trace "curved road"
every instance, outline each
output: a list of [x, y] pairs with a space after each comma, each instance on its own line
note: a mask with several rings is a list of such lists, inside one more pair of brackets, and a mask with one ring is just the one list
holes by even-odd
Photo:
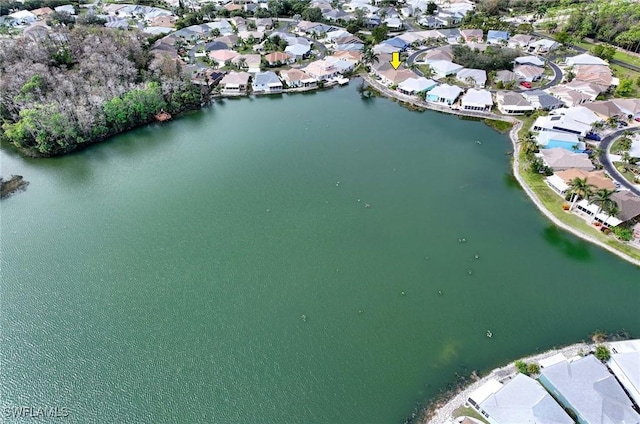
[[[548, 65], [553, 69], [554, 73], [554, 78], [544, 85], [535, 89], [543, 90], [549, 88], [558, 84], [562, 81], [563, 75], [562, 71], [556, 64], [551, 61], [547, 60]], [[431, 46], [426, 48], [418, 50], [409, 56], [406, 61], [409, 66], [415, 61], [417, 57], [425, 52], [442, 46]], [[419, 70], [415, 68], [414, 72], [420, 76], [424, 77], [424, 74]], [[491, 92], [504, 91], [509, 91], [507, 90], [498, 90], [492, 89]], [[510, 91], [523, 91], [520, 89], [514, 89]]]
[[604, 168], [611, 177], [622, 186], [628, 189], [633, 193], [640, 196], [640, 189], [629, 181], [619, 172], [610, 159], [609, 154], [610, 147], [614, 140], [618, 138], [623, 132], [628, 131], [635, 132], [640, 131], [640, 127], [632, 128], [631, 129], [625, 128], [618, 130], [607, 136], [601, 141], [600, 146], [602, 152], [600, 156], [600, 160]]

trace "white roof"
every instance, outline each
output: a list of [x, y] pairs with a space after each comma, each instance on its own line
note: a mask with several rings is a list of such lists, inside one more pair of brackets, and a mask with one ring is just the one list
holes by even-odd
[[515, 60], [516, 63], [521, 64], [530, 64], [538, 66], [544, 66], [544, 61], [538, 57], [536, 56], [523, 56], [521, 57], [517, 57]]
[[489, 106], [493, 105], [492, 97], [490, 92], [486, 90], [469, 89], [463, 96], [461, 100], [462, 104]]
[[502, 383], [494, 379], [491, 379], [474, 391], [467, 397], [473, 400], [477, 404], [484, 402], [488, 397], [497, 392], [503, 387]]
[[611, 216], [607, 214], [603, 213], [600, 213], [595, 216], [595, 218], [602, 222], [606, 222], [607, 225], [615, 227], [616, 226], [623, 222], [616, 217], [615, 216]]
[[406, 80], [399, 84], [399, 89], [410, 92], [419, 92], [427, 90], [437, 85], [436, 81], [422, 77], [416, 78], [410, 78]]
[[612, 353], [640, 352], [640, 339], [635, 339], [633, 340], [628, 340], [613, 342], [608, 343], [609, 349], [610, 347]]
[[584, 53], [579, 55], [567, 58], [565, 62], [569, 65], [608, 65], [607, 62], [597, 57]]
[[[570, 188], [562, 179], [555, 174], [552, 175], [546, 178], [547, 182], [561, 192], [564, 192]], [[540, 365], [542, 366], [542, 361], [540, 361]], [[563, 356], [563, 360], [565, 359]], [[547, 366], [549, 365], [544, 365]]]
[[599, 206], [595, 204], [590, 204], [587, 199], [583, 199], [576, 203], [578, 205], [584, 209], [588, 210], [589, 212], [593, 214], [597, 212], [599, 210]]
[[601, 118], [589, 109], [583, 106], [576, 106], [573, 107], [557, 109], [551, 112], [550, 115], [562, 115], [580, 123], [591, 125], [601, 120]]
[[497, 423], [525, 423], [548, 424], [573, 424], [573, 421], [562, 408], [540, 384], [531, 378], [522, 374], [518, 374], [495, 393], [490, 395], [480, 406]]
[[461, 87], [446, 84], [442, 84], [432, 89], [428, 94], [436, 96], [440, 98], [450, 99], [454, 99], [458, 97], [462, 91]]
[[487, 80], [487, 75], [485, 70], [469, 68], [464, 68], [457, 72], [456, 77], [461, 80], [466, 80], [466, 78], [472, 78], [476, 83], [484, 85]]
[[[541, 368], [543, 368], [551, 366], [560, 362], [566, 361], [568, 359], [562, 353], [558, 353], [554, 355], [540, 360], [538, 362]], [[555, 177], [559, 178], [554, 173], [553, 177]], [[564, 180], [559, 180], [562, 181], [564, 184]]]
[[23, 10], [21, 10], [8, 15], [10, 17], [16, 20], [28, 18], [31, 19], [37, 19], [36, 15], [29, 11]]
[[442, 60], [437, 60], [435, 61], [430, 61], [429, 66], [436, 72], [440, 74], [448, 74], [455, 73], [464, 68], [463, 67], [450, 61]]

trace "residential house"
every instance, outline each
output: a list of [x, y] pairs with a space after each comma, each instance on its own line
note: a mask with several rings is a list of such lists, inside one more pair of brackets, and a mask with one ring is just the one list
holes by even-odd
[[402, 20], [398, 17], [386, 17], [384, 21], [384, 22], [389, 29], [393, 31], [398, 31], [404, 28], [404, 24]]
[[261, 62], [261, 56], [257, 54], [245, 54], [237, 56], [231, 60], [232, 64], [239, 65], [244, 58], [244, 66], [248, 72], [253, 74], [259, 72], [260, 72]]
[[606, 65], [577, 65], [572, 68], [575, 74], [574, 81], [580, 81], [598, 85], [600, 88], [600, 92], [604, 92], [619, 84], [619, 79], [614, 77], [610, 68]]
[[487, 33], [487, 38], [486, 43], [489, 44], [506, 44], [508, 41], [509, 37], [509, 33], [505, 31], [491, 30], [490, 29]]
[[289, 88], [317, 88], [317, 80], [309, 75], [305, 72], [301, 70], [297, 69], [289, 69], [280, 71], [281, 79], [286, 83]]
[[461, 109], [469, 111], [490, 111], [493, 105], [492, 95], [489, 91], [485, 90], [477, 90], [472, 88], [468, 90], [461, 98]]
[[587, 183], [592, 185], [596, 189], [602, 189], [615, 190], [615, 185], [611, 179], [607, 177], [607, 176], [603, 170], [587, 171], [576, 169], [569, 169], [557, 172], [556, 175], [562, 179], [565, 183], [570, 184], [570, 182], [577, 178], [582, 179], [586, 179]]
[[523, 34], [515, 34], [509, 39], [508, 44], [509, 47], [514, 48], [526, 49], [530, 46], [528, 45], [533, 41], [533, 37], [531, 35]]
[[274, 29], [274, 23], [272, 18], [260, 18], [255, 20], [255, 23], [258, 30], [263, 32]]
[[356, 62], [360, 62], [361, 61], [363, 56], [362, 53], [354, 51], [337, 51], [331, 56], [343, 59], [345, 59]]
[[231, 61], [234, 57], [240, 56], [238, 52], [231, 50], [223, 49], [225, 50], [215, 50], [208, 53], [209, 58], [216, 62], [219, 67], [224, 66], [227, 61]]
[[449, 106], [453, 105], [462, 92], [463, 91], [460, 87], [446, 84], [438, 85], [427, 93], [426, 100], [434, 103], [441, 103], [445, 104]]
[[75, 9], [73, 5], [69, 4], [65, 5], [63, 5], [55, 7], [54, 10], [59, 13], [65, 13], [71, 15], [76, 15]]
[[283, 89], [282, 83], [274, 71], [267, 71], [265, 72], [259, 72], [255, 74], [252, 84], [253, 93], [258, 94], [274, 94], [281, 93]]
[[518, 115], [532, 112], [536, 109], [529, 101], [520, 94], [516, 92], [506, 91], [496, 93], [496, 102], [501, 113], [508, 115]]
[[273, 52], [264, 56], [265, 62], [270, 66], [278, 66], [284, 64], [290, 63], [292, 60], [291, 56], [283, 52]]
[[615, 201], [619, 211], [616, 216], [622, 222], [627, 222], [632, 223], [640, 220], [640, 197], [629, 191], [618, 191], [611, 195], [611, 199]]
[[608, 63], [602, 59], [599, 58], [586, 53], [584, 53], [572, 57], [568, 57], [564, 60], [567, 66], [588, 65], [608, 65]]
[[617, 105], [627, 116], [630, 119], [634, 119], [640, 116], [640, 99], [612, 99], [611, 101]]
[[587, 108], [583, 106], [577, 106], [575, 107], [571, 107], [555, 110], [549, 113], [552, 115], [560, 115], [564, 117], [569, 118], [577, 122], [591, 126], [600, 121], [601, 119], [593, 112]]
[[440, 78], [443, 78], [449, 75], [457, 74], [463, 67], [450, 61], [446, 60], [432, 60], [434, 61], [429, 61], [429, 65], [433, 71], [436, 76]]
[[466, 402], [484, 416], [490, 424], [536, 423], [541, 424], [573, 424], [573, 420], [543, 387], [535, 380], [523, 374], [518, 374], [504, 385], [495, 380], [491, 380], [470, 394]]
[[634, 423], [640, 422], [640, 414], [634, 411], [632, 404], [622, 388], [605, 366], [592, 355], [588, 355], [572, 362], [565, 361], [542, 369], [539, 381], [564, 407], [569, 408], [575, 413], [578, 422], [587, 424]]
[[338, 73], [342, 74], [350, 72], [354, 70], [358, 62], [359, 61], [346, 57], [340, 57], [334, 55], [325, 57], [325, 60], [331, 64], [335, 67]]
[[420, 93], [426, 92], [432, 89], [437, 86], [437, 82], [423, 77], [419, 77], [415, 78], [409, 78], [398, 85], [398, 91], [406, 95], [416, 95]]
[[541, 79], [544, 72], [543, 68], [537, 66], [527, 65], [516, 65], [514, 68], [514, 72], [518, 78], [523, 81], [533, 82], [537, 81]]
[[411, 71], [407, 69], [400, 68], [396, 69], [391, 68], [380, 72], [378, 74], [380, 77], [383, 84], [390, 86], [396, 86], [408, 79], [416, 77], [416, 74]]
[[573, 79], [574, 80], [564, 85], [567, 88], [571, 90], [577, 91], [587, 96], [589, 102], [594, 101], [600, 93], [606, 91], [606, 86], [603, 90], [599, 85]]
[[514, 62], [519, 65], [531, 65], [540, 67], [544, 67], [545, 63], [545, 61], [537, 56], [533, 56], [529, 55], [530, 56], [524, 56], [518, 57], [514, 59]]
[[555, 97], [561, 101], [561, 102], [570, 107], [580, 105], [586, 102], [591, 100], [591, 96], [588, 95], [581, 92], [561, 85], [557, 85], [546, 89], [547, 92]]
[[577, 135], [572, 133], [553, 131], [540, 131], [536, 137], [537, 143], [543, 148], [557, 148], [555, 147], [563, 148], [572, 152], [583, 152], [585, 149], [585, 144], [581, 142]]
[[49, 15], [53, 13], [53, 9], [49, 7], [43, 7], [29, 11], [39, 19], [42, 20], [48, 19]]
[[334, 65], [327, 61], [321, 59], [310, 63], [304, 70], [308, 74], [319, 81], [327, 81], [332, 78], [336, 77], [338, 75], [338, 71]]
[[[337, 29], [328, 33], [327, 32], [326, 37], [329, 41], [334, 42], [340, 38], [346, 37], [350, 37], [353, 35], [349, 33], [349, 32], [342, 29]], [[360, 42], [362, 41], [358, 39]], [[357, 40], [357, 37], [353, 37], [356, 38]]]
[[289, 55], [293, 60], [302, 60], [308, 57], [310, 53], [311, 49], [309, 45], [301, 44], [293, 44], [295, 45], [290, 45], [285, 48], [285, 53]]
[[224, 76], [220, 82], [221, 92], [224, 95], [246, 95], [249, 84], [250, 74], [246, 72], [231, 72]]
[[482, 29], [460, 29], [461, 38], [467, 43], [479, 43], [483, 42], [484, 38], [484, 34]]
[[383, 41], [384, 44], [387, 44], [397, 48], [401, 51], [403, 51], [407, 49], [410, 45], [411, 44], [404, 40], [400, 37], [394, 37]]
[[191, 82], [197, 85], [206, 86], [211, 87], [217, 85], [221, 81], [224, 76], [224, 72], [217, 71], [210, 68], [197, 69], [191, 79]]
[[421, 26], [434, 29], [443, 27], [448, 26], [448, 19], [436, 16], [426, 15], [422, 15], [417, 21]]
[[217, 38], [212, 41], [216, 42], [219, 42], [225, 44], [230, 50], [238, 44], [239, 37], [237, 35], [233, 34], [228, 34], [230, 35], [225, 35]]
[[452, 46], [448, 45], [429, 50], [423, 55], [424, 61], [429, 63], [437, 60], [452, 61], [453, 55]]
[[[637, 406], [640, 406], [640, 339], [629, 340], [613, 342], [609, 342], [608, 346], [611, 356], [607, 363], [608, 367], [613, 373]], [[640, 232], [640, 224], [637, 224], [638, 230]], [[639, 233], [638, 239], [640, 239]]]
[[[640, 223], [637, 223], [632, 227], [633, 233], [631, 242], [640, 246]], [[636, 404], [638, 405], [638, 403], [636, 400]], [[638, 385], [637, 385], [635, 386], [640, 386]]]
[[549, 39], [540, 39], [529, 44], [529, 52], [536, 52], [542, 54], [548, 53], [553, 50], [559, 47], [561, 44]]
[[37, 16], [31, 12], [26, 10], [22, 10], [9, 14], [8, 17], [10, 19], [11, 25], [16, 26], [23, 26], [31, 24], [37, 21]]
[[547, 116], [540, 116], [534, 122], [532, 127], [534, 131], [556, 131], [576, 134], [582, 137], [586, 136], [587, 133], [591, 131], [592, 126], [562, 115], [549, 115]]
[[520, 93], [524, 98], [531, 102], [531, 105], [537, 109], [548, 110], [553, 110], [564, 106], [564, 103], [560, 100], [545, 92], [541, 90], [527, 90]]
[[459, 81], [467, 83], [480, 88], [484, 88], [487, 80], [487, 76], [486, 71], [481, 69], [477, 69], [463, 68], [456, 73], [456, 77]]
[[399, 47], [397, 47], [387, 43], [382, 43], [375, 45], [372, 49], [374, 53], [379, 54], [391, 54], [396, 52], [400, 52], [402, 49]]
[[595, 168], [588, 155], [584, 153], [574, 153], [562, 148], [542, 149], [538, 155], [542, 159], [546, 166], [549, 166], [555, 172], [573, 168], [579, 169], [587, 171], [591, 171]]
[[440, 39], [444, 39], [447, 43], [452, 44], [456, 44], [459, 40], [461, 35], [460, 34], [460, 30], [456, 28], [450, 28], [446, 29], [438, 29], [437, 32], [439, 36]]
[[513, 82], [514, 84], [517, 79], [515, 73], [509, 70], [501, 70], [496, 72], [496, 75], [494, 79], [495, 82], [501, 82], [504, 84]]

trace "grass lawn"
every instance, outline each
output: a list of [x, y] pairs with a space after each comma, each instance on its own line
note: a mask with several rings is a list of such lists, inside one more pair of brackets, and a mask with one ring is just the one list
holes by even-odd
[[640, 87], [637, 86], [636, 82], [640, 76], [640, 72], [633, 71], [614, 64], [609, 65], [613, 72], [614, 76], [615, 76], [621, 79], [631, 79], [633, 82], [634, 93], [630, 97], [640, 97]]
[[501, 133], [505, 133], [509, 131], [512, 127], [512, 123], [511, 122], [501, 121], [501, 120], [483, 119], [484, 123], [490, 127]]
[[581, 218], [571, 213], [565, 212], [562, 208], [563, 204], [567, 203], [564, 199], [557, 195], [544, 181], [544, 176], [529, 172], [527, 168], [527, 162], [521, 158], [520, 165], [520, 173], [526, 183], [536, 194], [545, 207], [557, 218], [564, 223], [634, 258], [640, 260], [640, 250], [627, 245], [619, 241], [612, 236], [607, 236], [585, 221]]
[[635, 179], [634, 181], [635, 176], [632, 172], [626, 171], [624, 169], [625, 164], [622, 162], [614, 162], [614, 165], [619, 172], [629, 181], [634, 184], [636, 184]]
[[[629, 54], [622, 50], [618, 48], [613, 58], [636, 66], [640, 66], [640, 57]], [[597, 43], [591, 43], [583, 40], [579, 43], [575, 44], [580, 47], [581, 47], [590, 51]]]
[[480, 414], [475, 410], [471, 408], [462, 406], [453, 411], [453, 417], [467, 416], [478, 419], [479, 420], [485, 423], [489, 424], [487, 420]]
[[618, 139], [614, 141], [610, 148], [610, 152], [613, 154], [621, 154], [622, 150], [620, 140], [621, 140], [619, 137]]

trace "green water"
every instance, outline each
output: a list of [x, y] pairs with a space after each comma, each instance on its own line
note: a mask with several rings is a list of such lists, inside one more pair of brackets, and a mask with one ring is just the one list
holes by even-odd
[[637, 268], [550, 226], [509, 178], [509, 141], [482, 124], [442, 114], [409, 112], [387, 99], [361, 100], [352, 86], [318, 94], [226, 101], [166, 125], [143, 128], [66, 158], [25, 160], [5, 148], [2, 152], [2, 176], [19, 173], [31, 182], [27, 191], [2, 202], [1, 243], [2, 252], [0, 406], [67, 407], [72, 423], [398, 423], [460, 374], [487, 370], [527, 354], [584, 338], [595, 329], [639, 332], [640, 273]]

